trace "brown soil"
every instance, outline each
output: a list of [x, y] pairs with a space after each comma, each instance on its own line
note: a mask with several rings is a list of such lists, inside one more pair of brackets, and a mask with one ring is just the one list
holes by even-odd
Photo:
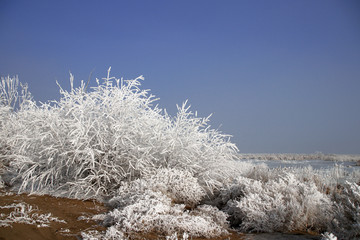
[[[0, 206], [6, 206], [15, 203], [26, 203], [38, 209], [36, 212], [42, 214], [46, 214], [51, 213], [53, 217], [66, 221], [66, 223], [52, 222], [50, 223], [50, 227], [38, 227], [34, 225], [16, 223], [12, 223], [12, 227], [0, 227], [0, 240], [16, 240], [20, 239], [29, 240], [52, 240], [63, 239], [65, 240], [76, 239], [80, 236], [80, 232], [89, 229], [94, 229], [101, 231], [105, 229], [94, 221], [78, 220], [79, 216], [85, 216], [89, 217], [93, 215], [106, 212], [108, 210], [101, 203], [93, 201], [85, 201], [47, 196], [26, 195], [24, 194], [19, 195], [16, 194], [12, 195], [0, 195]], [[6, 209], [0, 209], [0, 213], [6, 213]]]

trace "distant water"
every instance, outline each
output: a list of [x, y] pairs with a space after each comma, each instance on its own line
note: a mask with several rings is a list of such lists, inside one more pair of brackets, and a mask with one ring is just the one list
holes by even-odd
[[360, 167], [356, 166], [356, 162], [352, 161], [329, 161], [316, 159], [310, 160], [260, 160], [252, 159], [250, 160], [242, 160], [250, 163], [257, 164], [265, 164], [270, 168], [288, 167], [295, 168], [299, 168], [311, 166], [314, 169], [328, 169], [333, 167], [336, 165], [341, 165], [347, 170], [351, 172], [355, 169], [360, 169]]

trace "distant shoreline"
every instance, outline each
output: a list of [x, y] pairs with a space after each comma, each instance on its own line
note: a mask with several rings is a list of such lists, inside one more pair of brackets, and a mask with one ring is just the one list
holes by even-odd
[[313, 160], [318, 159], [316, 160], [333, 161], [347, 161], [360, 162], [360, 154], [325, 154], [321, 153], [307, 154], [303, 154], [281, 153], [240, 153], [239, 156], [240, 159], [247, 159], [252, 160], [250, 159], [265, 160], [293, 160], [297, 161], [306, 160]]

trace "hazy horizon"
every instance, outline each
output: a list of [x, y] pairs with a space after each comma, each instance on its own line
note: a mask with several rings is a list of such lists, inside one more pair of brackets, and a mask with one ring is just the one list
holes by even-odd
[[233, 136], [232, 140], [238, 147], [241, 153], [309, 153], [360, 154], [360, 14], [360, 2], [351, 0], [287, 1], [283, 0], [269, 1], [114, 1], [101, 2], [95, 1], [13, 1], [5, 0], [0, 2], [0, 55], [0, 76], [18, 75], [21, 82], [27, 82], [36, 101], [43, 101], [60, 98], [56, 80], [65, 88], [69, 88], [69, 70], [74, 74], [76, 87], [92, 73], [91, 86], [95, 85], [95, 78], [105, 77], [107, 69], [111, 66], [113, 76], [132, 79], [144, 74], [143, 87], [161, 99], [156, 102], [174, 116], [177, 105], [188, 99], [193, 111], [204, 117], [212, 113], [211, 126]]

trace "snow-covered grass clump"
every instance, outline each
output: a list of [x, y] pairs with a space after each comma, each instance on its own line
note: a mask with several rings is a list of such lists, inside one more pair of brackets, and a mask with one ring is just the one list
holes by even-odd
[[154, 104], [156, 98], [147, 91], [140, 88], [141, 77], [131, 80], [118, 79], [110, 77], [110, 70], [106, 78], [97, 81], [97, 86], [90, 89], [83, 82], [75, 89], [71, 75], [71, 88], [68, 92], [60, 87], [61, 99], [49, 103], [35, 104], [25, 86], [20, 84], [16, 78], [3, 78], [0, 85], [0, 172], [3, 182], [0, 187], [10, 186], [19, 192], [48, 194], [83, 199], [94, 198], [106, 202], [112, 210], [96, 217], [108, 228], [103, 232], [82, 232], [83, 239], [125, 239], [133, 234], [157, 233], [170, 239], [194, 237], [215, 237], [228, 234], [230, 227], [246, 232], [303, 231], [314, 231], [331, 237], [330, 232], [341, 239], [360, 238], [360, 171], [345, 171], [341, 165], [325, 170], [314, 170], [310, 168], [280, 168], [270, 169], [265, 165], [256, 165], [238, 160], [238, 151], [228, 136], [210, 128], [208, 118], [201, 118], [190, 111], [186, 103], [179, 107], [176, 116], [171, 116]]

